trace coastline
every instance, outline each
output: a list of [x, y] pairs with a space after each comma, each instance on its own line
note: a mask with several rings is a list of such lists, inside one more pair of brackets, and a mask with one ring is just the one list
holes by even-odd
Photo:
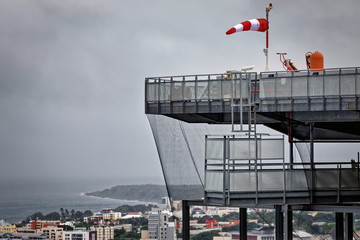
[[160, 203], [152, 202], [148, 202], [137, 200], [120, 199], [116, 198], [104, 197], [102, 197], [90, 195], [89, 196], [87, 192], [83, 192], [79, 194], [82, 196], [84, 196], [98, 199], [102, 199], [117, 200], [124, 202], [140, 204], [145, 205], [151, 205], [149, 204], [156, 205]]

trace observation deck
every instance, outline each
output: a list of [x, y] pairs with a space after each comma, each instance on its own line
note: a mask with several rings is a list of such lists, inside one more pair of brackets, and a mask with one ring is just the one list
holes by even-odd
[[[333, 141], [356, 141], [360, 139], [360, 127], [358, 123], [360, 119], [359, 106], [360, 87], [359, 68], [339, 68], [313, 72], [307, 70], [295, 72], [264, 72], [259, 74], [242, 72], [233, 73], [177, 76], [146, 78], [145, 103], [145, 113], [150, 114], [160, 114], [191, 123], [230, 124], [242, 121], [246, 123], [249, 118], [248, 114], [256, 111], [256, 123], [264, 125], [288, 135], [290, 125], [294, 139], [309, 140], [308, 122], [314, 123], [314, 140]], [[249, 107], [249, 97], [255, 104]]]
[[[241, 232], [241, 239], [246, 239], [246, 208], [263, 206], [276, 209], [276, 239], [292, 239], [292, 210], [300, 209], [336, 211], [336, 239], [344, 239], [344, 227], [346, 236], [352, 236], [352, 213], [360, 211], [360, 153], [356, 161], [352, 159], [340, 161], [316, 161], [314, 153], [314, 145], [318, 142], [360, 142], [360, 87], [359, 68], [322, 69], [318, 71], [266, 72], [259, 73], [247, 72], [159, 77], [146, 78], [145, 89], [145, 111], [149, 118], [158, 150], [168, 192], [170, 197], [177, 200], [183, 200], [183, 225], [184, 239], [190, 239], [189, 230], [189, 205], [240, 206]], [[289, 155], [285, 154], [285, 140], [283, 135], [276, 137], [256, 132], [255, 124], [261, 124], [287, 135]], [[205, 125], [227, 124], [232, 126], [232, 134], [210, 135], [207, 128], [200, 130]], [[302, 162], [295, 162], [295, 146]], [[284, 236], [284, 222], [286, 231]]]

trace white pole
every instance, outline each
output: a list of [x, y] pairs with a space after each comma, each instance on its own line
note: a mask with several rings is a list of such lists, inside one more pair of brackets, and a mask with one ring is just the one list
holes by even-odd
[[[266, 56], [266, 61], [265, 72], [268, 72], [269, 70], [269, 64], [268, 60], [269, 50], [269, 28], [266, 32], [266, 48], [264, 50], [265, 58]], [[269, 21], [269, 13], [272, 8], [272, 2], [271, 4], [270, 2], [268, 7], [266, 7], [266, 19], [269, 23], [268, 19]]]

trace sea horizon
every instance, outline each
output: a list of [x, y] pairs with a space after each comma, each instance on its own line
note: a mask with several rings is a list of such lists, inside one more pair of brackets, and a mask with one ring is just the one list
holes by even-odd
[[45, 215], [51, 212], [59, 212], [61, 208], [70, 210], [81, 211], [90, 210], [93, 212], [108, 208], [115, 208], [121, 205], [131, 205], [142, 204], [146, 205], [155, 203], [132, 200], [127, 200], [97, 197], [84, 195], [85, 193], [102, 190], [119, 185], [123, 185], [142, 184], [140, 183], [120, 182], [112, 180], [87, 180], [83, 180], [41, 181], [34, 181], [0, 182], [0, 219], [3, 219], [10, 223], [18, 223], [24, 220], [29, 216], [37, 212], [41, 212]]

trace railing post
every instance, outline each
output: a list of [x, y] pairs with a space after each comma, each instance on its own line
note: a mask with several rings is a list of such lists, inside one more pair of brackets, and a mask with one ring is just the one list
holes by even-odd
[[226, 205], [227, 201], [226, 202], [227, 194], [227, 179], [226, 160], [226, 136], [224, 136], [223, 139], [223, 204]]

